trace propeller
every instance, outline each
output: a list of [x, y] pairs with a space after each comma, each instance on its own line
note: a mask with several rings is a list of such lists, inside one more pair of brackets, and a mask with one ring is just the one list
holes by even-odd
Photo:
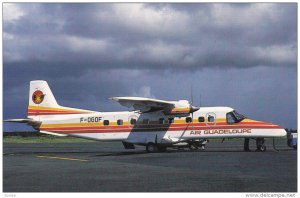
[[188, 113], [192, 114], [191, 116], [192, 118], [192, 124], [193, 122], [193, 114], [194, 112], [200, 109], [200, 107], [194, 106], [193, 105], [193, 89], [191, 84], [191, 97], [190, 108], [190, 112]]
[[194, 106], [193, 105], [193, 89], [191, 84], [191, 97], [190, 108], [190, 112], [188, 112], [192, 114], [192, 119], [193, 117], [193, 112], [194, 112], [200, 109], [200, 107]]

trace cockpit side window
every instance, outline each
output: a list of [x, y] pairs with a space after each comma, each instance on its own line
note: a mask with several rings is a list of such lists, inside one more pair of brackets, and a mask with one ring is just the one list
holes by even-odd
[[245, 120], [245, 116], [244, 116], [240, 114], [235, 111], [233, 111], [228, 113], [227, 112], [226, 117], [227, 123], [230, 124], [237, 123], [243, 120], [244, 118]]
[[232, 114], [233, 112], [235, 119], [236, 117], [237, 122], [239, 122], [243, 120], [244, 118], [245, 120], [245, 116], [242, 116], [244, 115], [237, 113], [239, 112], [233, 111]]
[[226, 119], [228, 124], [232, 124], [237, 122], [236, 121], [232, 112], [230, 112], [226, 114]]

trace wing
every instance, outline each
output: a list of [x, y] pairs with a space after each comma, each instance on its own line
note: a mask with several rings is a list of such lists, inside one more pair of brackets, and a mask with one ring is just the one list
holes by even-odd
[[118, 102], [122, 105], [131, 108], [129, 107], [133, 107], [135, 110], [139, 110], [145, 113], [145, 112], [149, 112], [162, 110], [167, 109], [171, 109], [175, 107], [175, 102], [173, 101], [169, 101], [153, 99], [149, 98], [139, 97], [113, 97], [109, 99], [111, 99], [114, 101]]

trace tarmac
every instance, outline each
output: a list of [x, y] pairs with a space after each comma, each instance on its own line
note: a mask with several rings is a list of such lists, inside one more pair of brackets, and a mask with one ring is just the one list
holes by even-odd
[[272, 147], [272, 140], [267, 140], [267, 152], [255, 152], [254, 140], [251, 144], [252, 152], [243, 152], [243, 140], [225, 140], [225, 142], [217, 141], [210, 141], [204, 151], [200, 150], [194, 151], [169, 149], [163, 153], [146, 153], [144, 147], [139, 147], [135, 150], [125, 150], [120, 142], [64, 143], [51, 144], [47, 143], [37, 144], [3, 143], [3, 192], [9, 192], [297, 192], [297, 151], [286, 146], [286, 141], [280, 140], [276, 142], [279, 151], [275, 151]]

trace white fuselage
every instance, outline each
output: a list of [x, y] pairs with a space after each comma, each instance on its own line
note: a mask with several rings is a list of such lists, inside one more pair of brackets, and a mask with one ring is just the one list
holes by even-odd
[[85, 114], [55, 115], [38, 116], [41, 122], [39, 129], [43, 131], [98, 140], [109, 141], [113, 140], [124, 141], [136, 144], [146, 144], [150, 142], [156, 142], [162, 144], [171, 144], [182, 141], [194, 139], [211, 138], [260, 137], [275, 137], [287, 135], [285, 130], [275, 124], [251, 120], [246, 118], [240, 121], [233, 122], [228, 114], [234, 110], [228, 107], [204, 107], [187, 117], [166, 116], [163, 112], [159, 111], [146, 113], [140, 113], [136, 111], [112, 112], [93, 112]]

